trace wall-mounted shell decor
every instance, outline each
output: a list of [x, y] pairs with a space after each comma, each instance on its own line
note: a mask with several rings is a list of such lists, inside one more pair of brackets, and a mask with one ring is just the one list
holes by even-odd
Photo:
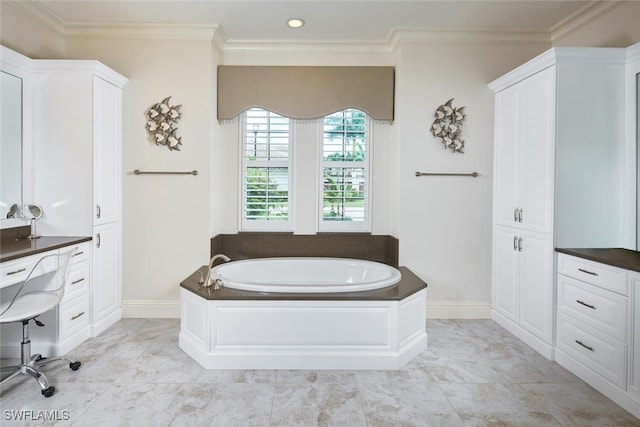
[[437, 108], [434, 115], [435, 119], [431, 126], [430, 132], [437, 138], [441, 138], [445, 149], [450, 148], [454, 152], [464, 153], [464, 140], [461, 139], [460, 135], [465, 117], [464, 110], [465, 107], [452, 107], [453, 97], [445, 103]]
[[146, 128], [152, 141], [157, 145], [165, 145], [171, 150], [179, 150], [179, 145], [182, 144], [181, 137], [177, 136], [177, 122], [181, 117], [180, 105], [170, 105], [169, 102], [171, 96], [164, 98], [161, 102], [152, 105], [147, 112], [147, 117]]

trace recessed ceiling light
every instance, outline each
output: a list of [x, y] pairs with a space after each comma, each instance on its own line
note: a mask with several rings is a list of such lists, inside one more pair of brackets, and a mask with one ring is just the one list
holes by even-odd
[[300, 28], [304, 26], [305, 25], [305, 21], [299, 18], [293, 18], [288, 20], [287, 25], [291, 28]]

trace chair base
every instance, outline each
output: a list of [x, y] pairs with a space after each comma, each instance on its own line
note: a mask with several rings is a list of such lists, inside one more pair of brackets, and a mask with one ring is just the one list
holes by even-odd
[[17, 365], [2, 367], [0, 370], [14, 370], [14, 372], [0, 381], [0, 386], [19, 375], [31, 375], [37, 382], [41, 388], [41, 392], [44, 397], [51, 397], [55, 392], [55, 386], [50, 386], [45, 374], [38, 369], [52, 362], [63, 360], [69, 362], [69, 368], [75, 371], [81, 366], [81, 362], [72, 360], [65, 356], [50, 358], [43, 357], [39, 354], [31, 355], [31, 343], [28, 334], [28, 320], [23, 322], [23, 340], [21, 344], [21, 363]]

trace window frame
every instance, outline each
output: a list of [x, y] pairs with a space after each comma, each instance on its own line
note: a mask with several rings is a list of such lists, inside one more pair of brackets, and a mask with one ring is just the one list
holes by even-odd
[[[286, 161], [261, 160], [248, 160], [246, 153], [247, 140], [246, 139], [248, 124], [248, 110], [243, 112], [239, 121], [239, 136], [240, 180], [239, 217], [238, 221], [239, 227], [239, 231], [260, 231], [289, 232], [293, 231], [294, 225], [294, 211], [295, 197], [293, 176], [294, 160], [294, 134], [295, 124], [293, 120], [289, 118], [288, 145], [288, 155]], [[246, 214], [247, 186], [247, 170], [254, 167], [257, 168], [287, 168], [287, 185], [288, 189], [287, 202], [287, 220], [248, 219]], [[265, 109], [261, 109], [271, 114], [278, 114]]]
[[[326, 116], [320, 119], [317, 131], [317, 160], [316, 164], [317, 170], [316, 174], [318, 182], [316, 186], [317, 213], [316, 228], [316, 232], [371, 232], [371, 222], [372, 178], [371, 169], [373, 154], [373, 121], [367, 113], [361, 110], [353, 108], [337, 111], [358, 110], [365, 114], [365, 133], [364, 137], [365, 147], [365, 161], [324, 161], [324, 121]], [[324, 169], [328, 167], [345, 168], [362, 168], [365, 181], [364, 198], [364, 221], [324, 221]]]

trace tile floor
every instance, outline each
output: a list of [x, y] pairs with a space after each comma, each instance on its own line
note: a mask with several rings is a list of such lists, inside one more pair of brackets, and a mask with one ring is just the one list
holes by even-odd
[[179, 319], [124, 319], [99, 336], [87, 341], [73, 351], [71, 355], [84, 363], [76, 373], [60, 365], [48, 371], [50, 380], [57, 388], [56, 395], [47, 399], [42, 397], [33, 379], [16, 380], [0, 389], [1, 426], [38, 425], [43, 422], [18, 422], [12, 419], [16, 413], [33, 418], [47, 415], [57, 417], [58, 421], [43, 423], [48, 425], [99, 426], [339, 426], [343, 427], [362, 426], [640, 426], [640, 421], [555, 363], [548, 361], [490, 320], [428, 320], [429, 348], [400, 371], [230, 371], [204, 370], [178, 348]]

